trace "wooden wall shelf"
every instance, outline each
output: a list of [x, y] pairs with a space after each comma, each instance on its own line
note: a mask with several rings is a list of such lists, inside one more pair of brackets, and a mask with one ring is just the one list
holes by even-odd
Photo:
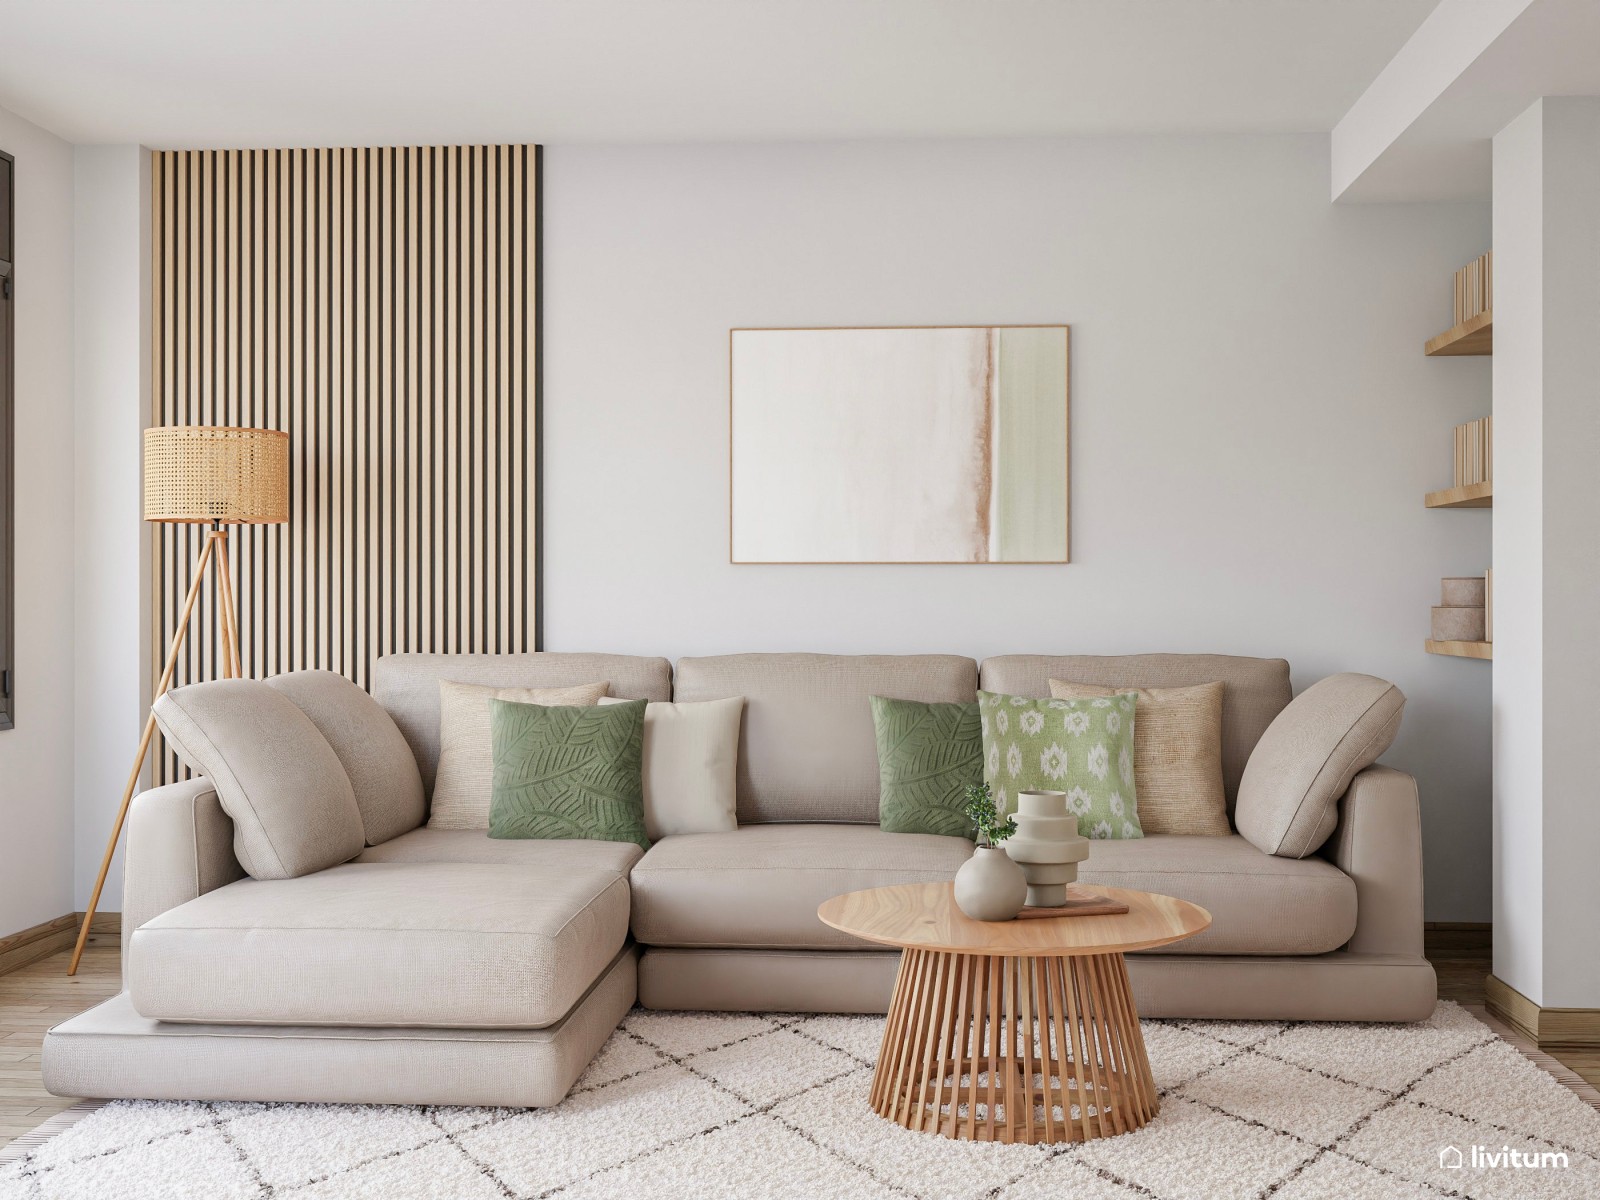
[[1485, 312], [1475, 315], [1464, 322], [1428, 340], [1425, 344], [1425, 354], [1429, 356], [1480, 356], [1492, 354], [1492, 312]]
[[1484, 641], [1438, 641], [1429, 639], [1424, 645], [1428, 653], [1442, 655], [1487, 660], [1492, 659], [1492, 643]]
[[1492, 508], [1492, 482], [1485, 482], [1454, 487], [1427, 493], [1425, 497], [1425, 507], [1435, 509]]

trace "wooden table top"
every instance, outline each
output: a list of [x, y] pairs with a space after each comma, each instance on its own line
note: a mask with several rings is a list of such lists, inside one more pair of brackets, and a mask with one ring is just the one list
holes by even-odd
[[894, 946], [996, 956], [1057, 956], [1122, 953], [1168, 944], [1201, 932], [1211, 924], [1211, 914], [1192, 902], [1142, 891], [1094, 886], [1094, 891], [1128, 904], [1127, 914], [1059, 917], [986, 923], [969, 918], [955, 905], [951, 882], [888, 886], [844, 894], [823, 902], [817, 916], [829, 926], [870, 941]]

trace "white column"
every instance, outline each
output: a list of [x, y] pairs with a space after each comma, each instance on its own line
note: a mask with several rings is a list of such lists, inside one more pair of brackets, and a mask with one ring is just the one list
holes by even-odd
[[[150, 154], [137, 145], [75, 147], [75, 486], [75, 643], [74, 720], [75, 906], [85, 907], [116, 812], [148, 707], [150, 626], [147, 578], [148, 538], [140, 510], [140, 439], [150, 411]], [[120, 855], [101, 900], [100, 911], [121, 910]]]
[[1494, 138], [1493, 229], [1495, 272], [1493, 386], [1494, 496], [1494, 974], [1544, 1008], [1600, 1008], [1600, 937], [1594, 930], [1600, 903], [1600, 759], [1600, 388], [1600, 98], [1544, 98]]

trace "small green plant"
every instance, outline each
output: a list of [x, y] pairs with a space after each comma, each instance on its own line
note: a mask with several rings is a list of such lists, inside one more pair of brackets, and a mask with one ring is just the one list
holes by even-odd
[[964, 792], [966, 801], [964, 810], [976, 827], [979, 846], [994, 847], [1014, 834], [1017, 828], [1015, 820], [1009, 817], [1002, 819], [996, 808], [989, 785], [983, 783], [967, 785]]

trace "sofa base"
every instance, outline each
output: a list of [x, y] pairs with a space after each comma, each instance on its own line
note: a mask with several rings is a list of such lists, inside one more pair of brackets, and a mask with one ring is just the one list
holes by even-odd
[[[1130, 955], [1128, 967], [1140, 1016], [1159, 1018], [1404, 1022], [1425, 1019], [1436, 1007], [1437, 987], [1433, 968], [1423, 957], [1336, 952], [1312, 957]], [[648, 948], [639, 966], [639, 1002], [648, 1009], [677, 1010], [883, 1013], [887, 1010], [899, 958], [898, 953]]]
[[474, 1030], [183, 1024], [152, 1021], [135, 1012], [126, 992], [51, 1029], [45, 1037], [41, 1067], [46, 1088], [55, 1095], [102, 1098], [544, 1107], [559, 1103], [635, 1002], [637, 986], [637, 950], [626, 947], [565, 1018], [539, 1030]]
[[886, 1014], [900, 957], [898, 952], [865, 951], [691, 949], [646, 948], [639, 966], [639, 1001], [643, 1007], [656, 1010], [851, 1013]]

